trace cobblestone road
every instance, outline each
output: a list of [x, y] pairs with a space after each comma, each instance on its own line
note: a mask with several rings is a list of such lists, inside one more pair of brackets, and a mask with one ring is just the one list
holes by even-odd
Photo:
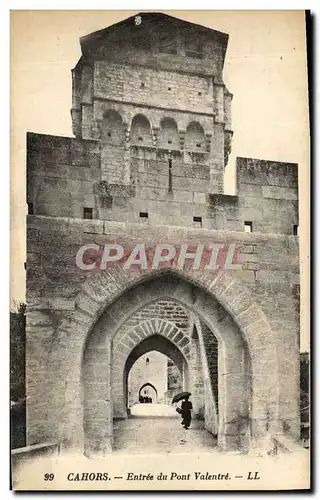
[[203, 428], [203, 422], [196, 421], [192, 421], [191, 426], [188, 430], [182, 429], [180, 416], [175, 417], [130, 417], [129, 419], [116, 421], [114, 425], [114, 447], [113, 452], [119, 452], [140, 454], [151, 453], [202, 453], [216, 451], [218, 452], [215, 438]]

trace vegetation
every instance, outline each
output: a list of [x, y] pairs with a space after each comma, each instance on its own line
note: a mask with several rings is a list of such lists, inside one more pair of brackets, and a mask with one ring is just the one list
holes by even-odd
[[19, 304], [15, 304], [14, 310], [10, 311], [10, 400], [16, 402], [24, 400], [26, 396], [25, 371], [25, 347], [26, 337], [25, 333], [26, 321], [26, 306], [23, 302]]

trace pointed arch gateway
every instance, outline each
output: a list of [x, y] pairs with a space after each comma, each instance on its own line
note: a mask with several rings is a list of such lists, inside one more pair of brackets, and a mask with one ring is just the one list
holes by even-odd
[[173, 361], [178, 368], [182, 376], [184, 382], [184, 386], [187, 390], [188, 384], [188, 364], [190, 361], [190, 340], [183, 330], [170, 321], [155, 318], [155, 319], [143, 321], [128, 331], [119, 329], [111, 344], [111, 354], [112, 358], [111, 375], [113, 414], [113, 418], [126, 418], [128, 409], [127, 390], [128, 376], [132, 366], [138, 358], [150, 351], [154, 350], [163, 354]]
[[140, 396], [144, 394], [143, 393], [142, 391], [147, 388], [150, 387], [154, 392], [157, 398], [158, 396], [158, 392], [156, 388], [152, 383], [148, 382], [146, 382], [140, 387], [138, 396], [139, 396], [140, 399]]
[[[277, 390], [278, 371], [273, 333], [263, 312], [252, 300], [250, 292], [231, 275], [221, 272], [213, 273], [166, 270], [151, 273], [142, 271], [129, 274], [116, 266], [91, 277], [85, 282], [77, 298], [75, 309], [68, 319], [62, 322], [56, 334], [61, 337], [60, 352], [53, 352], [51, 361], [52, 399], [52, 410], [48, 419], [48, 435], [58, 440], [64, 448], [79, 450], [84, 448], [87, 455], [103, 455], [112, 449], [112, 400], [110, 378], [110, 367], [112, 363], [111, 342], [119, 328], [130, 315], [147, 304], [163, 297], [170, 297], [188, 308], [202, 320], [215, 335], [219, 343], [219, 425], [218, 444], [224, 449], [245, 449], [248, 439], [258, 439], [265, 436], [267, 418], [269, 431], [279, 432], [279, 394]], [[83, 391], [83, 380], [91, 374], [99, 374], [100, 380], [96, 378], [90, 392]], [[65, 352], [65, 337], [75, 351], [71, 361]], [[261, 346], [261, 332], [265, 332], [267, 342]], [[57, 423], [63, 419], [64, 427]]]

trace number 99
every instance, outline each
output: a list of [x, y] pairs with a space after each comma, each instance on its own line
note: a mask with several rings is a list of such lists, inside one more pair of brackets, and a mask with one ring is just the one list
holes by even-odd
[[52, 473], [48, 474], [50, 473], [46, 473], [45, 475], [44, 473], [44, 480], [47, 481], [52, 481], [54, 478], [54, 474]]

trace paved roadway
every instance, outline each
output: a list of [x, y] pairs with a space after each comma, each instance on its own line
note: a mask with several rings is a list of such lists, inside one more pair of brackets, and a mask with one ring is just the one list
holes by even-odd
[[137, 454], [154, 453], [203, 453], [215, 451], [216, 446], [216, 439], [203, 428], [203, 422], [197, 421], [192, 421], [191, 426], [188, 430], [184, 429], [181, 425], [181, 419], [172, 406], [159, 404], [137, 404], [131, 408], [131, 417], [126, 420], [119, 420], [114, 422], [114, 447], [113, 452], [133, 453]]
[[178, 415], [173, 405], [161, 404], [152, 404], [154, 403], [143, 404], [139, 403], [132, 406], [131, 409], [131, 416], [142, 417], [140, 416], [147, 417], [151, 416], [154, 417], [177, 417]]

